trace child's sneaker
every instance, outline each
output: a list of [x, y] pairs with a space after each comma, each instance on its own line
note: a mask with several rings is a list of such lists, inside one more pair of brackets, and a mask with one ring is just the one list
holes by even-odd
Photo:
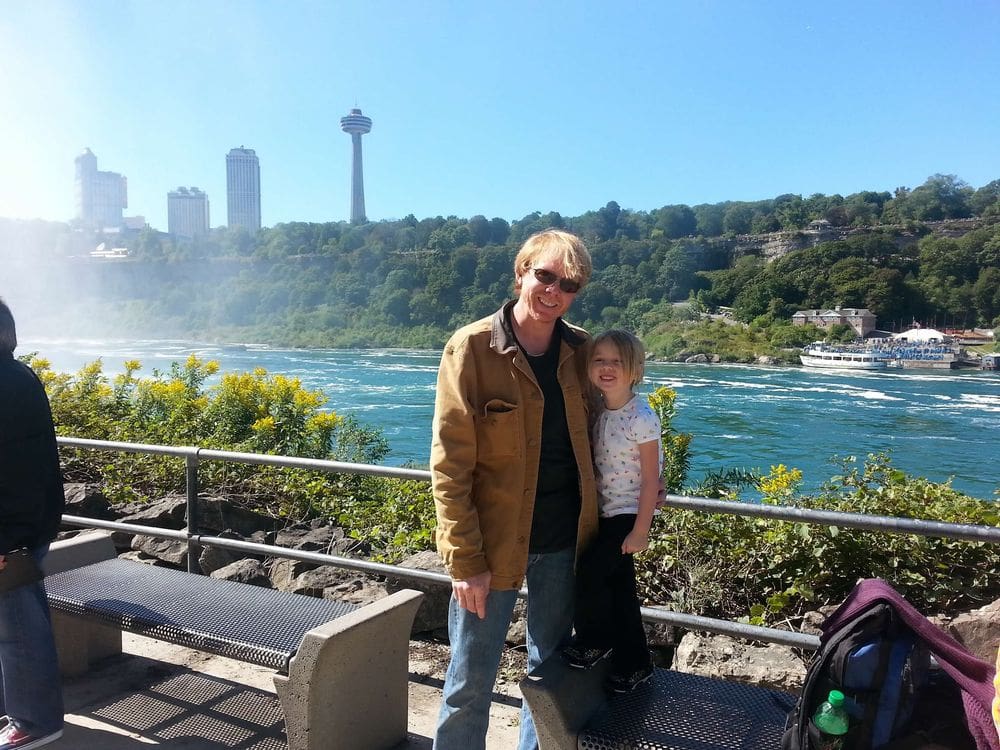
[[623, 674], [618, 674], [614, 673], [609, 675], [605, 683], [607, 688], [612, 692], [622, 694], [632, 692], [639, 685], [647, 681], [653, 675], [653, 668], [651, 664], [631, 672]]
[[611, 648], [587, 647], [577, 643], [573, 643], [563, 648], [562, 655], [571, 667], [579, 669], [590, 669], [600, 661], [608, 656], [611, 652]]
[[9, 722], [0, 731], [0, 750], [30, 750], [44, 746], [60, 738], [64, 731], [60, 729], [42, 736], [33, 736], [20, 729], [14, 723]]

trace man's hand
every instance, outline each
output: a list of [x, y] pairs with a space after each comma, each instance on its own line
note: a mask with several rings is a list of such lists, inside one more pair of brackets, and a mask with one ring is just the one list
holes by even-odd
[[486, 613], [486, 601], [490, 591], [491, 573], [487, 571], [467, 579], [453, 581], [453, 593], [460, 607], [478, 615], [479, 619], [485, 619]]
[[0, 554], [0, 571], [2, 571], [6, 566], [6, 559], [5, 555]]

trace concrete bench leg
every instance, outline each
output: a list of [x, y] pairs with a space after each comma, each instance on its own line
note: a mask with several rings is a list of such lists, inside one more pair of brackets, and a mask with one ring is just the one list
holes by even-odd
[[589, 670], [583, 670], [571, 668], [560, 655], [556, 654], [545, 661], [523, 679], [519, 684], [523, 698], [531, 713], [538, 737], [540, 750], [577, 750], [579, 733], [588, 722], [608, 704], [603, 685], [608, 669], [608, 660], [603, 660]]
[[275, 675], [274, 681], [285, 716], [289, 750], [385, 750], [403, 741], [407, 734], [409, 637], [415, 615], [423, 595], [419, 592], [406, 589], [317, 627], [305, 635], [298, 651], [291, 661], [288, 675]]
[[[122, 635], [120, 630], [59, 611], [51, 611], [52, 624], [59, 660], [60, 673], [65, 677], [75, 676], [85, 673], [93, 662], [103, 658], [122, 653]], [[82, 532], [68, 539], [56, 541], [51, 546], [42, 566], [47, 576], [116, 557], [116, 551], [109, 532], [101, 531]]]

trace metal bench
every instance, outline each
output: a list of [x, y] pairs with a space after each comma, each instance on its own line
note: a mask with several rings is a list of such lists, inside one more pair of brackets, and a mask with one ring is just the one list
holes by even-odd
[[[121, 630], [275, 669], [274, 683], [284, 711], [289, 750], [389, 748], [406, 739], [407, 720], [409, 632], [422, 594], [407, 589], [362, 607], [117, 559], [107, 535], [88, 535], [92, 538], [76, 544], [77, 552], [54, 545], [45, 582], [64, 674], [84, 671], [92, 660], [113, 653], [121, 651]], [[70, 565], [73, 558], [82, 564], [78, 568]]]
[[601, 686], [607, 671], [606, 661], [587, 671], [572, 669], [558, 655], [548, 660], [526, 677], [520, 685], [538, 731], [540, 750], [609, 750], [623, 748], [647, 750], [778, 750], [787, 716], [795, 701], [795, 696], [776, 690], [657, 668], [651, 679], [629, 694], [608, 697]]

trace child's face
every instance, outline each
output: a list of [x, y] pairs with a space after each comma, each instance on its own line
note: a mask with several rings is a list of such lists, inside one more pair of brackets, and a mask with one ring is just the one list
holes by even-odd
[[603, 341], [595, 346], [590, 363], [589, 376], [592, 384], [601, 391], [605, 398], [617, 401], [623, 396], [631, 394], [631, 382], [627, 376], [617, 347], [611, 341]]

